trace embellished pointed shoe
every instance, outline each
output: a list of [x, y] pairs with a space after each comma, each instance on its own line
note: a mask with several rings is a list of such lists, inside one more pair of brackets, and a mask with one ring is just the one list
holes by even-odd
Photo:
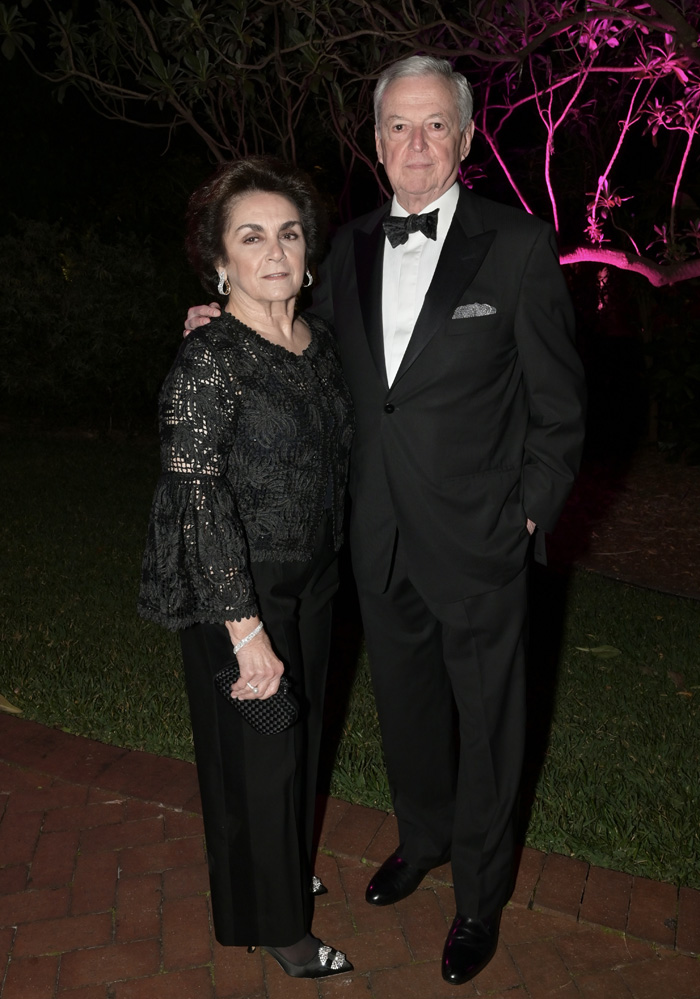
[[290, 961], [272, 947], [266, 946], [261, 946], [282, 968], [290, 977], [316, 979], [346, 973], [354, 970], [353, 966], [346, 958], [344, 953], [320, 942], [317, 952], [305, 965], [297, 965]]
[[483, 970], [493, 957], [497, 947], [501, 914], [501, 909], [495, 914], [484, 919], [475, 919], [456, 915], [446, 940], [442, 957], [442, 976], [444, 980], [454, 985], [464, 984], [474, 978]]
[[328, 893], [328, 889], [317, 875], [313, 875], [311, 883], [311, 894], [314, 896], [320, 896]]
[[373, 905], [380, 906], [390, 905], [412, 894], [430, 870], [413, 866], [394, 853], [381, 866], [375, 873], [367, 887], [365, 897], [367, 902]]

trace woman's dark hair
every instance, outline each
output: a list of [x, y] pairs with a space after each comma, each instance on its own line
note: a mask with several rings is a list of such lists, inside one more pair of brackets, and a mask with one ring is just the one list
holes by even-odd
[[318, 194], [306, 174], [292, 165], [272, 157], [260, 156], [222, 164], [215, 173], [196, 189], [190, 197], [186, 216], [187, 230], [185, 246], [188, 260], [207, 291], [217, 295], [217, 263], [226, 258], [224, 239], [232, 206], [238, 199], [256, 192], [267, 192], [282, 195], [291, 201], [298, 210], [306, 244], [307, 260], [314, 263], [322, 252], [326, 228], [326, 216]]

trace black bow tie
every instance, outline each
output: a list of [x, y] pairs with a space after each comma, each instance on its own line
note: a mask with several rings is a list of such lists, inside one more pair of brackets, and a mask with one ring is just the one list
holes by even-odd
[[435, 240], [437, 233], [437, 219], [439, 208], [421, 215], [412, 214], [406, 217], [388, 216], [383, 221], [383, 227], [386, 235], [393, 248], [406, 242], [410, 233], [420, 231], [428, 238]]

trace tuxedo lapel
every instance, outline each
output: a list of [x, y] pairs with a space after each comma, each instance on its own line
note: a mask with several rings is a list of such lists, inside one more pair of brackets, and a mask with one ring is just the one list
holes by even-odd
[[385, 237], [382, 225], [383, 216], [390, 210], [388, 205], [386, 210], [379, 215], [376, 225], [369, 231], [358, 229], [354, 232], [355, 267], [359, 297], [365, 330], [371, 354], [384, 386], [388, 389], [384, 350], [382, 312], [382, 283], [383, 257]]
[[446, 237], [434, 275], [395, 380], [397, 382], [413, 363], [437, 331], [449, 320], [465, 290], [473, 280], [480, 268], [496, 235], [495, 229], [484, 232], [480, 216], [472, 210], [469, 192], [462, 190], [455, 215]]

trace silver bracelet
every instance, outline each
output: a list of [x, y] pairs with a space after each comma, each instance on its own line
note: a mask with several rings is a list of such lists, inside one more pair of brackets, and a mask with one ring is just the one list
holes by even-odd
[[237, 655], [242, 648], [261, 632], [263, 628], [263, 622], [261, 621], [246, 637], [244, 637], [241, 641], [234, 645], [233, 650], [234, 655]]

